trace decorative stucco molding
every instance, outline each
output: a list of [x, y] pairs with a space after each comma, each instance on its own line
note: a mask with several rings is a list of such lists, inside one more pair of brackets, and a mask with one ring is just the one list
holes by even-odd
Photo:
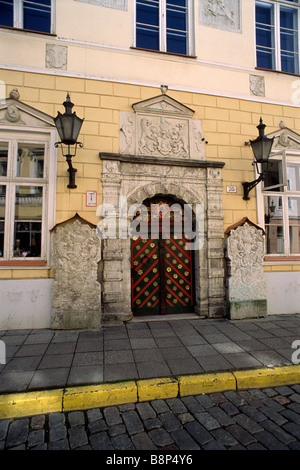
[[127, 0], [75, 0], [77, 1], [94, 5], [121, 10], [127, 10]]
[[46, 46], [45, 63], [46, 68], [53, 68], [62, 70], [66, 70], [67, 68], [67, 59], [68, 49], [66, 46], [62, 46], [53, 44], [48, 44], [47, 42]]
[[120, 112], [120, 145], [119, 149], [121, 154], [153, 156], [165, 158], [200, 159], [205, 159], [205, 143], [201, 126], [201, 121], [192, 119], [194, 111], [170, 97], [163, 92], [163, 94], [138, 103], [133, 104], [134, 113], [128, 112]]
[[205, 0], [200, 2], [199, 3], [199, 22], [204, 25], [230, 31], [237, 32], [241, 32], [241, 13], [240, 0]]

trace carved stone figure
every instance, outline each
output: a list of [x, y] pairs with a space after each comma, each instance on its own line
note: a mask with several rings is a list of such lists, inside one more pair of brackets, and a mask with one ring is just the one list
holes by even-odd
[[46, 56], [45, 60], [47, 69], [48, 68], [53, 68], [57, 69], [66, 70], [67, 66], [67, 54], [68, 48], [65, 46], [60, 46], [53, 44], [46, 44]]
[[52, 292], [52, 328], [57, 329], [98, 328], [101, 326], [101, 287], [97, 279], [98, 263], [101, 258], [100, 240], [96, 235], [96, 231], [87, 224], [75, 218], [74, 222], [59, 226], [52, 233], [53, 237], [52, 244], [53, 264], [56, 271]]
[[213, 26], [217, 27], [221, 29], [226, 29], [231, 30], [237, 32], [240, 30], [240, 0], [207, 0], [200, 3], [200, 23], [209, 26]]
[[226, 254], [228, 270], [227, 289], [227, 297], [229, 305], [230, 318], [245, 318], [266, 316], [266, 289], [263, 270], [264, 246], [264, 237], [262, 229], [249, 222], [247, 218], [247, 221], [243, 221], [237, 228], [232, 229], [226, 241]]
[[259, 96], [265, 96], [265, 84], [264, 77], [262, 76], [250, 75], [249, 79], [250, 83], [250, 92], [252, 95]]

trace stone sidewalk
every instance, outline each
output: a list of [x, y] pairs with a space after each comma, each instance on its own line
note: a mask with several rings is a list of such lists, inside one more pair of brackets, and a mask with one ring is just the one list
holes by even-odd
[[0, 339], [6, 344], [6, 364], [0, 365], [0, 394], [29, 391], [130, 380], [176, 376], [292, 365], [293, 342], [300, 339], [300, 314], [298, 315], [272, 316], [262, 319], [231, 321], [227, 319], [184, 319], [160, 321], [137, 321], [118, 326], [109, 326], [97, 331], [18, 330], [10, 331], [0, 331]]

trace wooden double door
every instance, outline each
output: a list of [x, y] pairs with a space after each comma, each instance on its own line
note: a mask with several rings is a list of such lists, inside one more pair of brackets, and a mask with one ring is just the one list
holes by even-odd
[[160, 315], [182, 313], [189, 313], [193, 311], [194, 301], [193, 251], [189, 249], [189, 240], [184, 230], [184, 209], [180, 204], [167, 197], [158, 197], [146, 202], [144, 206], [144, 214], [140, 214], [141, 219], [148, 227], [147, 237], [144, 233], [131, 237], [131, 280], [132, 310], [134, 315]]

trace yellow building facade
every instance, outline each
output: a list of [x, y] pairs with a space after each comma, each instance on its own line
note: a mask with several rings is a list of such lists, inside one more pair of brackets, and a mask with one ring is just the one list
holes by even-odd
[[[169, 1], [107, 0], [60, 0], [45, 2], [45, 11], [26, 11], [26, 2], [15, 0], [8, 11], [6, 6], [0, 28], [0, 81], [1, 203], [0, 290], [3, 301], [0, 316], [0, 329], [97, 327], [106, 322], [130, 321], [140, 311], [133, 301], [136, 279], [130, 274], [134, 268], [134, 242], [115, 238], [113, 244], [98, 236], [93, 238], [98, 222], [106, 215], [99, 210], [102, 203], [118, 205], [120, 196], [127, 197], [128, 206], [151, 200], [168, 205], [169, 201], [202, 206], [203, 242], [201, 255], [195, 254], [191, 282], [194, 294], [189, 310], [167, 308], [168, 298], [155, 300], [166, 309], [151, 310], [154, 303], [142, 298], [142, 315], [182, 314], [218, 317], [230, 315], [230, 265], [226, 248], [231, 231], [248, 224], [264, 236], [264, 253], [260, 263], [265, 290], [256, 300], [263, 300], [267, 306], [263, 314], [253, 307], [253, 316], [292, 313], [299, 313], [300, 289], [300, 83], [298, 65], [298, 21], [300, 6], [299, 2], [239, 0], [222, 2], [189, 0]], [[53, 119], [62, 108], [68, 91], [78, 117], [85, 119], [78, 139], [83, 143], [72, 160], [76, 170], [76, 188], [67, 188], [69, 178], [65, 158], [54, 144], [59, 140]], [[280, 169], [280, 177], [274, 172], [275, 184], [260, 183], [249, 194], [250, 200], [243, 199], [243, 182], [257, 179], [253, 163], [253, 153], [248, 141], [256, 139], [260, 117], [266, 126], [265, 133], [274, 138], [272, 158]], [[82, 248], [82, 253], [94, 252], [91, 271], [77, 255], [81, 245], [75, 240], [77, 229], [70, 233], [64, 251], [71, 251], [64, 265], [57, 257], [60, 232], [75, 222], [92, 231], [89, 247]], [[85, 293], [93, 299], [83, 322], [79, 287], [70, 293], [75, 278], [80, 279]], [[152, 134], [141, 134], [143, 118], [152, 124]], [[72, 279], [61, 273], [78, 263]], [[254, 268], [248, 265], [249, 280], [241, 279], [246, 291]], [[159, 126], [160, 132], [153, 148], [149, 143]], [[148, 139], [143, 152], [138, 144], [143, 135]], [[288, 54], [280, 49], [280, 39], [288, 43]], [[160, 265], [160, 291], [163, 283], [168, 287]], [[134, 126], [125, 132], [125, 125], [134, 121]], [[86, 274], [80, 276], [80, 265], [84, 267]], [[191, 129], [185, 133], [182, 122]], [[248, 310], [245, 315], [237, 318], [252, 317]], [[247, 302], [242, 296], [234, 301]], [[169, 126], [163, 135], [162, 125]], [[199, 144], [199, 154], [194, 149]]]

